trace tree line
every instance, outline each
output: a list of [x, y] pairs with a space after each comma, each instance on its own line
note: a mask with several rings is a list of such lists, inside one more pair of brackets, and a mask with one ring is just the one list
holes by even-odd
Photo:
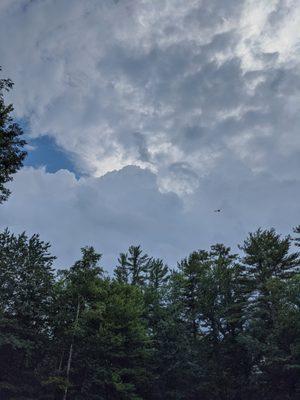
[[[53, 268], [55, 258], [50, 251], [50, 244], [43, 241], [37, 234], [30, 237], [24, 233], [16, 235], [7, 229], [0, 233], [0, 399], [81, 400], [150, 400], [154, 399], [187, 400], [298, 400], [300, 396], [300, 255], [297, 250], [300, 245], [300, 225], [292, 235], [283, 237], [273, 229], [259, 230], [249, 234], [239, 247], [239, 254], [235, 254], [223, 244], [215, 244], [209, 249], [195, 251], [170, 269], [163, 260], [150, 257], [138, 246], [132, 246], [125, 252], [120, 254], [112, 274], [106, 273], [101, 261], [101, 255], [92, 247], [81, 248], [82, 257], [67, 269], [57, 270]], [[11, 118], [13, 106], [5, 106], [3, 91], [12, 87], [10, 80], [0, 80], [0, 201], [6, 201], [10, 192], [5, 185], [22, 165], [25, 155], [21, 129]]]

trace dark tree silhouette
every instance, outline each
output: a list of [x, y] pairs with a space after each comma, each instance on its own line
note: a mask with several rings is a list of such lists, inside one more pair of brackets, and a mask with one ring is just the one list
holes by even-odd
[[12, 113], [13, 111], [13, 105], [11, 104], [6, 105], [4, 101], [4, 93], [12, 89], [13, 85], [12, 81], [9, 79], [0, 79], [0, 203], [4, 202], [10, 194], [10, 190], [4, 185], [12, 180], [12, 175], [16, 173], [22, 166], [26, 153], [24, 150], [25, 140], [21, 139], [23, 132], [20, 126], [13, 121]]

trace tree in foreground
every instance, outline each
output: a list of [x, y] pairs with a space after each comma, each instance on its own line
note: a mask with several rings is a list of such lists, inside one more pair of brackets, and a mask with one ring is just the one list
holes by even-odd
[[54, 277], [52, 266], [54, 259], [49, 253], [49, 244], [41, 241], [38, 235], [28, 236], [24, 233], [17, 236], [6, 230], [0, 234], [0, 399], [23, 399], [38, 398], [41, 387], [41, 377], [39, 371], [42, 364], [46, 359], [49, 346], [49, 334], [51, 330], [51, 311], [53, 303], [53, 293]]
[[10, 190], [5, 185], [12, 180], [12, 175], [16, 173], [22, 166], [26, 153], [24, 149], [26, 142], [21, 138], [23, 133], [23, 132], [19, 125], [13, 121], [12, 113], [13, 111], [13, 105], [11, 104], [6, 105], [4, 101], [4, 93], [12, 89], [13, 85], [12, 81], [9, 79], [0, 79], [0, 204], [6, 200], [10, 194]]
[[[299, 267], [300, 263], [299, 254], [291, 251], [291, 240], [289, 236], [283, 238], [276, 233], [274, 229], [264, 230], [260, 229], [250, 234], [241, 247], [244, 253], [243, 261], [245, 268], [245, 275], [248, 285], [248, 302], [245, 316], [247, 323], [247, 334], [245, 342], [252, 357], [251, 391], [254, 396], [272, 400], [278, 399], [296, 399], [300, 389], [299, 337], [300, 331], [299, 307], [297, 305], [297, 299], [291, 295], [291, 290], [295, 290], [299, 281]], [[290, 317], [290, 322], [286, 319]]]
[[300, 396], [300, 295], [299, 253], [292, 251], [290, 237], [282, 237], [271, 229], [256, 231], [248, 236], [241, 247], [243, 253], [240, 257], [222, 244], [213, 245], [210, 249], [195, 251], [178, 264], [178, 268], [172, 271], [159, 259], [148, 257], [139, 246], [132, 246], [127, 254], [122, 255], [112, 277], [107, 275], [100, 264], [101, 256], [91, 247], [82, 248], [82, 257], [69, 268], [55, 274], [52, 268], [53, 258], [49, 253], [49, 244], [42, 242], [38, 236], [14, 235], [7, 230], [0, 234], [0, 398], [7, 400], [163, 400], [254, 400], [262, 398], [269, 400], [298, 400]]

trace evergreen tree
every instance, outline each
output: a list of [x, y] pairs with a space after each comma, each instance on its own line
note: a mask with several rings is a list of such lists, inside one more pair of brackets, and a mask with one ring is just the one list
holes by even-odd
[[177, 280], [177, 284], [179, 288], [179, 298], [182, 304], [184, 316], [190, 333], [193, 337], [195, 341], [201, 332], [202, 319], [201, 318], [202, 311], [200, 307], [200, 299], [199, 297], [204, 288], [204, 283], [203, 278], [210, 267], [209, 252], [202, 250], [200, 251], [191, 253], [188, 258], [182, 260], [178, 266], [180, 273], [174, 275], [173, 279]]
[[[55, 322], [54, 331], [60, 353], [64, 355], [59, 362], [58, 378], [64, 376], [65, 380], [59, 379], [56, 380], [60, 387], [64, 386], [62, 398], [63, 400], [67, 399], [69, 389], [71, 389], [71, 394], [74, 380], [72, 373], [76, 359], [76, 354], [84, 333], [82, 329], [83, 322], [82, 321], [83, 315], [86, 311], [95, 306], [95, 303], [99, 296], [100, 292], [103, 274], [103, 269], [98, 265], [101, 255], [95, 252], [94, 247], [86, 247], [81, 249], [82, 254], [82, 258], [76, 262], [69, 270], [64, 270], [59, 272], [60, 282], [60, 292], [57, 299], [59, 307], [58, 314]], [[50, 379], [51, 384], [54, 379]]]
[[152, 288], [156, 291], [158, 291], [161, 287], [165, 285], [169, 278], [169, 271], [168, 266], [164, 264], [163, 260], [159, 259], [151, 259], [151, 260], [148, 265], [148, 286]]
[[0, 397], [4, 399], [21, 399], [37, 398], [42, 389], [42, 380], [39, 370], [48, 349], [48, 333], [50, 328], [50, 315], [53, 302], [53, 289], [54, 279], [52, 265], [54, 258], [49, 253], [50, 244], [42, 242], [37, 234], [29, 238], [25, 233], [16, 236], [5, 230], [0, 236], [0, 371]]
[[253, 357], [252, 374], [252, 386], [255, 396], [262, 393], [265, 399], [296, 398], [287, 394], [286, 387], [279, 383], [285, 381], [284, 372], [290, 352], [283, 349], [278, 331], [281, 321], [281, 314], [285, 307], [286, 300], [283, 295], [289, 282], [297, 273], [299, 266], [299, 255], [290, 251], [291, 243], [290, 236], [282, 238], [272, 229], [264, 231], [260, 229], [248, 237], [241, 248], [244, 252], [244, 259], [245, 271], [248, 282], [249, 297], [247, 315], [248, 335], [248, 345]]
[[12, 180], [12, 175], [16, 173], [21, 167], [26, 154], [24, 147], [26, 143], [21, 137], [23, 133], [22, 130], [18, 124], [14, 122], [12, 116], [13, 108], [12, 104], [6, 105], [4, 101], [4, 92], [10, 90], [13, 86], [11, 79], [0, 79], [0, 204], [9, 198], [10, 190], [4, 185]]
[[[198, 376], [197, 383], [191, 382], [190, 388], [194, 387], [194, 396], [209, 399], [221, 399], [232, 398], [236, 393], [241, 392], [249, 373], [249, 364], [246, 351], [243, 345], [239, 343], [241, 335], [243, 335], [243, 312], [247, 298], [243, 276], [243, 270], [237, 262], [237, 255], [231, 254], [230, 249], [220, 244], [211, 247], [211, 252], [201, 250], [193, 253], [179, 264], [179, 272], [174, 272], [173, 283], [174, 297], [178, 303], [179, 314], [185, 323], [190, 345], [190, 361], [194, 359], [193, 376]], [[203, 371], [202, 365], [206, 365]], [[238, 371], [235, 365], [239, 366]]]
[[148, 277], [146, 283], [148, 284], [144, 287], [145, 311], [145, 317], [148, 322], [148, 326], [154, 337], [158, 328], [158, 324], [164, 312], [165, 304], [165, 298], [167, 287], [167, 283], [169, 279], [169, 268], [165, 265], [161, 259], [151, 259], [148, 265]]
[[299, 254], [291, 251], [291, 237], [283, 238], [271, 229], [250, 234], [241, 247], [245, 255], [240, 259], [222, 244], [213, 245], [209, 251], [198, 250], [180, 262], [177, 270], [170, 271], [162, 260], [150, 258], [137, 247], [131, 246], [128, 254], [121, 254], [113, 278], [107, 277], [99, 264], [101, 257], [91, 246], [83, 248], [81, 258], [69, 269], [59, 271], [55, 278], [52, 267], [54, 259], [49, 252], [49, 244], [42, 242], [37, 234], [29, 238], [25, 233], [16, 236], [5, 230], [0, 236], [0, 395], [2, 399], [75, 400], [151, 400], [155, 399], [186, 400], [255, 400], [260, 397], [269, 400], [298, 400], [300, 393], [300, 291]]
[[81, 357], [85, 360], [84, 364], [86, 368], [85, 379], [82, 384], [83, 398], [115, 400], [145, 399], [147, 394], [149, 383], [148, 363], [150, 348], [145, 322], [143, 318], [144, 310], [143, 296], [140, 290], [135, 286], [114, 281], [107, 281], [107, 285], [101, 301], [97, 303], [98, 312], [90, 313], [85, 315], [87, 332], [82, 349]]
[[130, 278], [130, 284], [135, 285], [143, 286], [145, 282], [146, 277], [150, 260], [149, 256], [147, 254], [143, 254], [143, 252], [140, 246], [130, 246], [128, 250], [128, 254], [121, 254], [121, 261], [125, 261], [124, 268], [124, 275], [125, 273], [125, 266], [127, 266], [127, 273]]
[[129, 266], [127, 258], [128, 258], [128, 254], [126, 253], [120, 253], [120, 255], [118, 259], [118, 264], [114, 270], [114, 275], [118, 282], [121, 283], [128, 283], [129, 277], [129, 272], [128, 268]]
[[[298, 237], [294, 239], [296, 246], [300, 247], [300, 237]], [[299, 234], [300, 234], [300, 225], [298, 225], [298, 226], [294, 228], [294, 233]]]

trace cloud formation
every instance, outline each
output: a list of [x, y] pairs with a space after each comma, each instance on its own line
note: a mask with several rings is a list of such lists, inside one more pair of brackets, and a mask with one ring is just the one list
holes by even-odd
[[[299, 214], [299, 207], [294, 204], [299, 196], [300, 140], [299, 130], [300, 124], [300, 3], [296, 0], [85, 0], [2, 0], [0, 4], [0, 42], [3, 73], [10, 76], [17, 85], [11, 95], [17, 117], [28, 120], [29, 134], [33, 137], [48, 135], [76, 164], [76, 168], [84, 177], [78, 181], [67, 170], [48, 175], [44, 170], [25, 169], [16, 179], [14, 197], [5, 208], [4, 223], [23, 229], [26, 224], [34, 230], [42, 232], [53, 241], [65, 260], [73, 245], [93, 243], [103, 236], [103, 249], [110, 253], [132, 242], [144, 241], [149, 250], [156, 249], [172, 261], [181, 253], [208, 240], [226, 240], [232, 244], [242, 232], [269, 223], [288, 232]], [[51, 214], [63, 225], [62, 232], [70, 232], [70, 242], [61, 242]], [[17, 209], [18, 201], [26, 204], [30, 218], [26, 219]], [[215, 206], [228, 210], [216, 220], [210, 213]], [[41, 215], [47, 208], [49, 217]], [[138, 193], [132, 191], [134, 186], [139, 187]], [[102, 226], [112, 233], [106, 235]]]
[[224, 165], [224, 155], [240, 159], [254, 172], [274, 170], [271, 158], [279, 158], [281, 162], [300, 151], [299, 128], [299, 38], [300, 6], [298, 1], [286, 0], [255, 1], [251, 0], [202, 0], [112, 1], [78, 0], [42, 1], [15, 0], [2, 3], [0, 31], [3, 65], [15, 81], [17, 89], [13, 98], [18, 116], [28, 118], [33, 136], [47, 134], [54, 137], [58, 144], [73, 155], [82, 171], [93, 176], [101, 176], [110, 171], [132, 165], [149, 168], [157, 174], [160, 188], [183, 194], [196, 190], [199, 178]]
[[[176, 262], [197, 248], [208, 248], [212, 243], [223, 242], [237, 250], [236, 245], [251, 231], [261, 227], [276, 226], [281, 233], [289, 234], [295, 224], [295, 216], [300, 215], [299, 194], [299, 181], [279, 181], [269, 176], [254, 177], [242, 166], [235, 165], [243, 175], [243, 182], [219, 172], [208, 178], [201, 179], [197, 190], [184, 201], [173, 193], [161, 193], [157, 184], [156, 177], [152, 172], [134, 166], [126, 167], [119, 171], [111, 172], [100, 178], [88, 177], [77, 180], [73, 174], [66, 170], [61, 170], [55, 173], [47, 173], [45, 169], [25, 168], [17, 176], [12, 185], [13, 195], [0, 209], [1, 228], [8, 226], [15, 232], [40, 233], [43, 239], [53, 243], [53, 253], [58, 256], [57, 266], [68, 266], [80, 256], [80, 246], [92, 245], [104, 255], [103, 263], [108, 270], [112, 268], [119, 252], [124, 251], [132, 244], [140, 244], [152, 256], [164, 258], [172, 267], [176, 267]], [[222, 213], [214, 213], [215, 208], [222, 208]]]

